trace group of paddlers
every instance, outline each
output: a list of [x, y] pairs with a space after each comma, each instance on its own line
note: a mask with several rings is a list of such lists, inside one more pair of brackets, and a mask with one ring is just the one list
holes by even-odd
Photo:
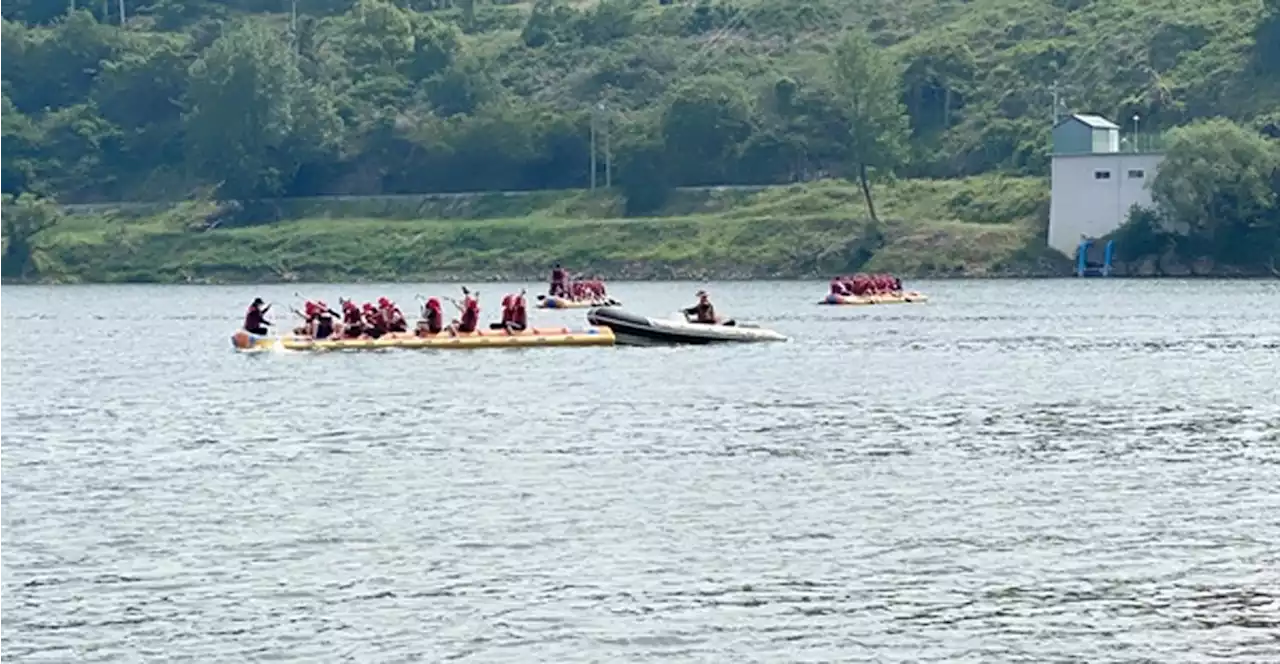
[[[387, 334], [408, 333], [408, 326], [402, 311], [386, 297], [381, 297], [376, 304], [367, 302], [360, 306], [353, 300], [340, 299], [341, 313], [333, 310], [322, 300], [307, 300], [302, 311], [292, 310], [303, 319], [303, 324], [293, 330], [294, 334], [315, 339], [334, 339], [379, 338]], [[463, 298], [461, 302], [446, 297], [459, 311], [459, 317], [445, 325], [441, 298], [425, 298], [421, 316], [414, 329], [415, 335], [422, 337], [445, 333], [451, 335], [474, 333], [479, 328], [480, 315], [479, 294], [462, 287]], [[508, 294], [502, 300], [502, 321], [490, 324], [490, 329], [512, 333], [525, 330], [528, 326], [527, 308], [522, 290], [519, 294]], [[256, 297], [245, 315], [244, 329], [252, 334], [266, 335], [271, 324], [265, 317], [271, 305]]]
[[832, 279], [830, 283], [830, 294], [840, 296], [859, 296], [897, 294], [903, 292], [902, 283], [899, 278], [886, 274], [869, 275], [860, 273], [852, 276], [839, 276]]
[[608, 300], [607, 290], [602, 279], [592, 279], [574, 278], [558, 263], [553, 266], [550, 280], [548, 296], [569, 299], [575, 301], [604, 302]]

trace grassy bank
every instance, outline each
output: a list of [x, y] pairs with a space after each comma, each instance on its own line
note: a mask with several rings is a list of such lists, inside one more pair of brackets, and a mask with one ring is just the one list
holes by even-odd
[[203, 230], [196, 221], [209, 211], [205, 205], [187, 204], [145, 216], [93, 214], [70, 216], [41, 240], [37, 258], [41, 280], [67, 282], [221, 282], [542, 278], [553, 261], [610, 278], [805, 278], [862, 270], [889, 271], [909, 276], [983, 276], [1061, 274], [1070, 268], [1041, 250], [1048, 195], [1041, 179], [987, 177], [948, 181], [899, 181], [877, 189], [882, 222], [870, 223], [861, 195], [851, 184], [828, 182], [756, 190], [736, 189], [681, 191], [657, 217], [622, 219], [619, 200], [607, 195], [574, 192], [290, 201], [285, 210], [293, 219], [250, 227]]

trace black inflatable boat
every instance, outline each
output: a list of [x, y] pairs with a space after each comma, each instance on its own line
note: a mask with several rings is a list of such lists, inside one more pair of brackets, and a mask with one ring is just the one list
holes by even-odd
[[677, 320], [655, 319], [631, 313], [616, 307], [603, 307], [590, 310], [587, 314], [588, 321], [593, 325], [609, 327], [613, 332], [617, 343], [621, 345], [646, 345], [740, 343], [775, 341], [787, 341], [786, 336], [771, 330], [764, 329], [749, 323], [719, 324], [703, 324]]

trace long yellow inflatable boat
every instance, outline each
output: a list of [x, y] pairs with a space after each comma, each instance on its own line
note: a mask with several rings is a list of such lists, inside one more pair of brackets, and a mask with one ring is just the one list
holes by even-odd
[[908, 303], [922, 303], [928, 301], [928, 295], [915, 291], [908, 291], [900, 294], [891, 294], [856, 296], [844, 296], [829, 294], [817, 304], [824, 305], [862, 305]]
[[425, 337], [418, 337], [411, 333], [390, 334], [377, 339], [366, 338], [314, 340], [310, 338], [290, 335], [276, 337], [255, 335], [240, 329], [231, 337], [233, 348], [243, 351], [268, 350], [278, 347], [291, 351], [406, 349], [436, 348], [447, 349], [606, 346], [613, 346], [616, 340], [611, 329], [604, 327], [592, 327], [583, 329], [557, 328], [538, 328], [512, 334], [501, 331], [483, 331], [452, 336], [445, 332]]

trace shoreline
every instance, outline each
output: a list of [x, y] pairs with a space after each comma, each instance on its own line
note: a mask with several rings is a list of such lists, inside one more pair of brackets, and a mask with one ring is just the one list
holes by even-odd
[[[249, 286], [355, 284], [448, 284], [543, 283], [548, 280], [545, 274], [535, 276], [477, 274], [415, 275], [411, 278], [391, 279], [376, 279], [355, 277], [337, 278], [216, 280], [212, 279], [164, 280], [83, 281], [67, 279], [4, 279], [1, 283], [5, 286]], [[954, 275], [897, 275], [905, 281], [933, 281], [938, 282], [997, 281], [1108, 280], [1131, 281], [1277, 281], [1280, 276], [1260, 270], [1256, 272], [1226, 272], [1217, 274], [1161, 275], [1115, 275], [1108, 277], [1077, 277], [1073, 274], [1009, 273]], [[703, 276], [643, 277], [614, 277], [602, 275], [603, 280], [609, 283], [784, 282], [826, 282], [834, 275], [794, 276], [729, 276], [712, 274]]]

